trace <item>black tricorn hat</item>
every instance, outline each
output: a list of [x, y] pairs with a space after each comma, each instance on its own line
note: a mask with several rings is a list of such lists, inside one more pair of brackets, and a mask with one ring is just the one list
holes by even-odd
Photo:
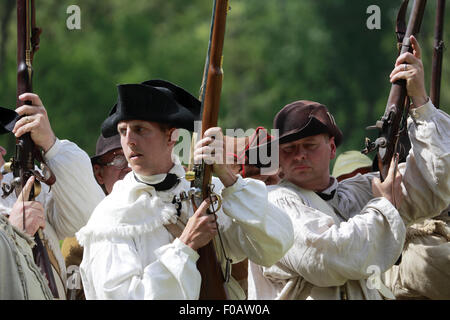
[[201, 104], [199, 100], [183, 89], [167, 81], [161, 80], [151, 80], [138, 84], [126, 84], [118, 85], [118, 97], [117, 102], [111, 110], [107, 119], [103, 122], [101, 130], [104, 137], [109, 137], [117, 134], [117, 125], [120, 121], [129, 120], [142, 120], [173, 125], [174, 127], [186, 129], [190, 131], [194, 131], [194, 121], [200, 120]]
[[274, 118], [273, 127], [279, 130], [279, 144], [283, 144], [307, 137], [323, 133], [327, 133], [334, 137], [336, 146], [340, 145], [343, 139], [343, 134], [337, 126], [333, 117], [325, 105], [316, 102], [305, 100], [300, 100], [287, 105], [280, 110]]
[[106, 138], [101, 134], [100, 135], [97, 140], [96, 147], [96, 154], [92, 157], [91, 158], [91, 163], [94, 164], [104, 155], [109, 152], [116, 149], [120, 149], [122, 148], [119, 134], [116, 134], [110, 137]]
[[20, 117], [14, 110], [9, 109], [1, 107], [0, 108], [0, 134], [3, 134], [8, 133], [12, 131], [16, 123]]

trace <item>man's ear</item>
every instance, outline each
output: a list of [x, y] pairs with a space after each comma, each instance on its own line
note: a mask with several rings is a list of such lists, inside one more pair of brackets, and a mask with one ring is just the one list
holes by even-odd
[[329, 143], [330, 145], [330, 159], [334, 159], [336, 156], [336, 151], [337, 147], [336, 149], [335, 139], [334, 137], [330, 137]]
[[179, 130], [176, 128], [172, 128], [168, 130], [168, 142], [169, 146], [174, 146], [177, 142], [179, 138]]
[[96, 180], [99, 185], [103, 185], [104, 183], [103, 177], [103, 173], [102, 166], [101, 166], [98, 164], [94, 164], [93, 167], [94, 177], [95, 175]]

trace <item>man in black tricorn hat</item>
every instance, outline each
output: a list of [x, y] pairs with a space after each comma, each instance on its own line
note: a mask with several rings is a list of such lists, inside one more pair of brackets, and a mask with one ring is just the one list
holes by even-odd
[[249, 270], [249, 299], [380, 299], [382, 295], [393, 299], [392, 293], [381, 283], [381, 274], [391, 267], [400, 256], [405, 238], [405, 227], [420, 219], [437, 215], [450, 203], [450, 185], [448, 177], [450, 170], [450, 136], [450, 117], [433, 106], [425, 91], [423, 66], [420, 57], [420, 48], [416, 39], [411, 37], [414, 54], [407, 53], [399, 56], [390, 77], [392, 82], [402, 79], [406, 80], [408, 94], [412, 102], [408, 127], [412, 148], [406, 162], [398, 166], [397, 174], [393, 174], [395, 165], [391, 164], [389, 174], [383, 183], [378, 179], [379, 173], [359, 174], [350, 179], [339, 182], [330, 175], [329, 166], [343, 137], [332, 116], [324, 105], [310, 101], [296, 101], [284, 107], [274, 118], [274, 128], [279, 130], [279, 161], [284, 178], [277, 186], [269, 187], [269, 201], [290, 215], [294, 226], [295, 244], [278, 263], [268, 268], [251, 264]]
[[[123, 151], [132, 171], [114, 185], [113, 190], [95, 209], [87, 225], [77, 233], [77, 238], [84, 249], [81, 271], [86, 299], [198, 299], [200, 290], [201, 277], [196, 265], [199, 256], [196, 250], [209, 242], [218, 233], [215, 215], [205, 214], [210, 202], [204, 201], [194, 214], [190, 201], [186, 196], [191, 185], [184, 177], [186, 173], [177, 156], [172, 153], [176, 141], [177, 129], [181, 128], [193, 131], [195, 122], [200, 116], [201, 103], [182, 88], [163, 80], [152, 80], [139, 84], [118, 85], [118, 100], [102, 126], [102, 133], [106, 138], [119, 132]], [[292, 225], [288, 216], [268, 203], [266, 187], [261, 181], [246, 179], [236, 175], [224, 164], [214, 162], [214, 171], [219, 179], [213, 178], [214, 191], [221, 194], [223, 198], [222, 209], [218, 210], [217, 217], [226, 255], [235, 263], [247, 258], [259, 264], [269, 266], [282, 257], [293, 243]], [[223, 139], [219, 128], [210, 128], [196, 145], [196, 159], [207, 161], [217, 161], [215, 155], [198, 153], [214, 144], [218, 153], [223, 152]], [[246, 298], [236, 281], [231, 280], [228, 284], [229, 294], [234, 298]], [[215, 134], [215, 139], [210, 138], [211, 133]]]

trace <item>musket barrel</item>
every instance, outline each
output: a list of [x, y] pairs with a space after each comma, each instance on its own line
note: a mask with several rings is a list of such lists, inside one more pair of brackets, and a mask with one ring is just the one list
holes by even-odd
[[437, 0], [436, 13], [436, 20], [434, 36], [434, 44], [432, 62], [432, 74], [430, 90], [430, 97], [432, 102], [436, 108], [439, 108], [440, 102], [440, 96], [441, 80], [442, 72], [443, 52], [444, 48], [443, 37], [444, 15], [445, 9], [445, 0]]
[[[214, 19], [214, 25], [212, 31], [212, 35], [209, 62], [205, 92], [203, 103], [202, 126], [202, 136], [207, 129], [217, 126], [219, 113], [221, 91], [222, 87], [223, 72], [222, 65], [222, 57], [225, 35], [226, 17], [228, 9], [228, 0], [217, 0], [215, 4]], [[212, 166], [206, 164], [205, 168], [203, 185], [204, 199], [208, 197], [207, 189], [212, 177]]]
[[32, 92], [32, 77], [31, 54], [30, 50], [31, 48], [31, 29], [29, 26], [30, 9], [30, 4], [29, 0], [17, 0], [17, 97], [16, 106], [18, 107], [23, 105], [24, 103], [17, 98], [25, 92]]
[[[203, 77], [206, 84], [202, 83], [202, 91], [201, 95], [202, 105], [202, 125], [201, 136], [203, 136], [205, 131], [210, 128], [217, 126], [218, 120], [223, 75], [222, 64], [222, 56], [225, 32], [226, 19], [228, 8], [228, 0], [215, 0], [209, 49], [207, 59], [208, 64], [205, 69], [207, 75]], [[200, 295], [200, 299], [228, 299], [228, 294], [222, 269], [214, 247], [214, 241], [210, 241], [206, 246], [198, 249], [200, 257], [197, 262], [197, 266], [202, 277]], [[204, 163], [201, 167], [203, 180], [201, 181], [202, 197], [204, 200], [210, 196], [210, 187], [212, 175], [212, 165], [208, 165]]]
[[[395, 148], [397, 144], [399, 130], [407, 95], [406, 82], [405, 80], [398, 80], [391, 85], [391, 87], [385, 112], [383, 118], [383, 128], [381, 128], [381, 136], [385, 138], [388, 143], [386, 147], [378, 149], [378, 154], [380, 166], [380, 173], [382, 181], [386, 177], [389, 170], [391, 160], [396, 151]], [[424, 14], [426, 4], [426, 0], [415, 0], [413, 6], [408, 23], [400, 52], [400, 55], [409, 52], [413, 51], [410, 40], [411, 35], [415, 36], [419, 33]]]
[[[32, 77], [33, 75], [32, 62], [34, 46], [32, 40], [34, 25], [34, 0], [17, 0], [17, 95], [16, 106], [19, 107], [25, 104], [31, 104], [31, 101], [20, 101], [19, 96], [24, 93], [28, 92], [32, 92]], [[27, 181], [31, 177], [35, 159], [34, 154], [36, 148], [29, 132], [16, 139], [16, 150], [13, 163], [13, 171], [14, 177], [20, 177], [21, 185], [16, 187], [16, 194], [20, 193]], [[36, 265], [41, 269], [48, 282], [49, 287], [55, 299], [59, 297], [52, 269], [47, 250], [42, 242], [38, 231], [34, 237], [36, 245], [33, 249], [33, 254]], [[33, 201], [38, 192], [33, 186], [28, 200]], [[24, 214], [24, 226], [25, 224], [25, 212]]]

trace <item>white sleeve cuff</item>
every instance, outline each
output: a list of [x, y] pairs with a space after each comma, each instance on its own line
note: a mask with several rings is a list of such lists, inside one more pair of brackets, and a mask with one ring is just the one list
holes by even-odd
[[166, 251], [167, 251], [167, 246], [172, 246], [173, 248], [176, 252], [180, 252], [181, 254], [186, 256], [190, 259], [191, 259], [195, 262], [200, 258], [199, 254], [194, 250], [182, 242], [179, 238], [175, 238], [175, 239], [172, 244], [166, 245], [160, 248], [155, 251], [155, 254], [160, 258], [164, 256]]
[[55, 141], [55, 142], [51, 148], [46, 152], [44, 156], [46, 160], [50, 160], [55, 156], [57, 155], [61, 147], [62, 143], [57, 137]]
[[436, 111], [437, 110], [433, 104], [430, 98], [428, 98], [428, 101], [423, 105], [419, 107], [411, 109], [409, 111], [410, 116], [415, 120], [425, 120], [430, 118]]
[[232, 185], [223, 189], [222, 192], [222, 196], [225, 197], [228, 195], [229, 195], [241, 190], [246, 184], [245, 180], [240, 176], [242, 175], [237, 175], [237, 178], [236, 182]]

